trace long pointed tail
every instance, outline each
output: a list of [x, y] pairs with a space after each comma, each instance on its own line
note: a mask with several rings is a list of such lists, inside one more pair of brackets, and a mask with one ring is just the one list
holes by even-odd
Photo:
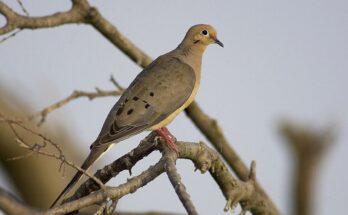
[[[96, 147], [92, 148], [90, 153], [84, 162], [81, 167], [81, 169], [86, 170], [101, 156], [106, 149], [105, 147]], [[71, 180], [68, 184], [52, 204], [50, 208], [54, 207], [61, 197], [68, 193], [71, 189], [79, 180], [82, 176], [84, 174], [80, 171], [78, 171]]]

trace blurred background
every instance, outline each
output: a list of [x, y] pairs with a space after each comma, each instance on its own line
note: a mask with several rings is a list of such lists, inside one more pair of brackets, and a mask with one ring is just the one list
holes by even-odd
[[[202, 84], [196, 100], [207, 113], [217, 119], [232, 145], [247, 164], [256, 159], [258, 180], [283, 214], [294, 214], [292, 203], [293, 184], [296, 161], [294, 152], [279, 131], [280, 121], [287, 119], [319, 129], [334, 125], [337, 131], [335, 143], [324, 156], [314, 176], [313, 214], [341, 214], [345, 212], [348, 175], [344, 169], [347, 162], [348, 142], [348, 101], [347, 97], [348, 65], [348, 2], [341, 0], [291, 1], [266, 0], [253, 2], [243, 1], [125, 1], [121, 2], [101, 0], [90, 2], [127, 37], [148, 54], [154, 58], [175, 48], [182, 39], [188, 28], [194, 24], [205, 23], [215, 26], [220, 40], [225, 44], [225, 49], [210, 45], [205, 54], [202, 67]], [[112, 90], [114, 86], [108, 81], [111, 73], [122, 86], [127, 86], [141, 69], [89, 25], [66, 25], [52, 29], [24, 30], [14, 37], [0, 44], [0, 111], [11, 116], [27, 116], [69, 95], [75, 90], [93, 91], [95, 87]], [[59, 161], [36, 155], [16, 161], [7, 161], [12, 157], [25, 154], [25, 150], [17, 146], [6, 126], [0, 123], [0, 185], [35, 206], [46, 208], [64, 187], [74, 171], [67, 167], [64, 179], [58, 171]], [[89, 146], [96, 137], [106, 116], [117, 99], [109, 97], [93, 100], [79, 99], [50, 114], [41, 129], [56, 142], [60, 144], [70, 160], [79, 165], [89, 152]], [[163, 175], [135, 193], [122, 198], [117, 208], [126, 211], [158, 211], [185, 212], [166, 176]], [[200, 214], [224, 214], [225, 199], [210, 175], [193, 172], [194, 166], [190, 161], [178, 161], [177, 166], [189, 193]], [[38, 0], [34, 2], [22, 1], [31, 16], [42, 16], [70, 9], [70, 1], [50, 1]], [[181, 114], [169, 127], [179, 140], [193, 141], [206, 140], [185, 115]], [[146, 132], [123, 142], [110, 150], [92, 168], [97, 169], [111, 162], [136, 146]], [[133, 174], [137, 174], [159, 159], [160, 154], [153, 154], [135, 166]], [[108, 185], [116, 185], [123, 182], [130, 176], [124, 171], [117, 179], [110, 181]], [[15, 0], [3, 1], [16, 11], [21, 13], [20, 7]], [[6, 19], [0, 15], [0, 25], [4, 25]]]

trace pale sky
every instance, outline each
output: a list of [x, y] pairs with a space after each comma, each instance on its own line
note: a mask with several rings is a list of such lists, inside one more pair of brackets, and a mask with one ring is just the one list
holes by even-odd
[[[348, 187], [343, 185], [348, 181], [345, 165], [348, 161], [348, 102], [347, 96], [348, 66], [348, 2], [343, 0], [280, 1], [276, 0], [252, 1], [124, 1], [120, 2], [100, 0], [90, 2], [98, 7], [102, 14], [130, 39], [149, 55], [155, 57], [175, 48], [182, 39], [188, 28], [194, 24], [205, 23], [215, 26], [218, 31], [218, 36], [225, 45], [223, 49], [218, 46], [211, 46], [206, 50], [202, 67], [202, 84], [196, 100], [207, 113], [218, 120], [230, 142], [246, 163], [257, 160], [257, 178], [279, 208], [285, 214], [290, 214], [290, 201], [292, 173], [291, 152], [277, 131], [278, 121], [287, 118], [318, 127], [330, 124], [338, 125], [339, 139], [321, 165], [316, 186], [317, 190], [315, 198], [316, 205], [315, 214], [343, 214], [346, 210], [346, 195]], [[140, 69], [90, 26], [70, 25], [62, 27], [32, 31], [26, 30], [0, 45], [0, 84], [16, 92], [16, 94], [32, 104], [34, 110], [38, 110], [68, 95], [74, 90], [93, 90], [95, 86], [110, 90], [112, 86], [108, 81], [111, 73], [124, 86], [128, 85]], [[95, 139], [108, 112], [115, 102], [115, 98], [106, 98], [90, 102], [85, 99], [76, 101], [49, 116], [47, 123], [51, 125], [58, 121], [64, 124], [76, 138], [83, 154], [87, 156], [90, 143]], [[209, 174], [194, 173], [193, 163], [186, 161], [178, 161], [178, 169], [200, 214], [224, 214], [225, 199]], [[141, 190], [122, 199], [117, 208], [123, 210], [166, 210], [176, 212], [185, 212], [166, 176], [162, 176]], [[206, 140], [182, 113], [169, 127], [179, 140], [196, 141]], [[37, 16], [67, 10], [70, 6], [70, 1], [24, 1], [29, 14]], [[133, 148], [145, 133], [119, 144], [107, 153], [93, 168], [101, 167]], [[135, 174], [158, 161], [159, 153], [148, 158], [134, 169]], [[124, 173], [116, 180], [111, 181], [110, 185], [125, 181], [129, 174]], [[15, 1], [6, 0], [14, 9], [20, 11]], [[0, 26], [5, 20], [0, 17]]]

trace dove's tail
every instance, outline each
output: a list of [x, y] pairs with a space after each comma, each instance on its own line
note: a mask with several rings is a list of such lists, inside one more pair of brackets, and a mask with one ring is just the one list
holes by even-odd
[[[93, 147], [90, 153], [84, 162], [81, 167], [81, 169], [86, 170], [103, 154], [106, 150], [105, 147]], [[71, 180], [68, 184], [52, 204], [50, 208], [54, 207], [61, 197], [68, 193], [71, 189], [79, 180], [82, 177], [83, 173], [84, 172], [78, 171]]]

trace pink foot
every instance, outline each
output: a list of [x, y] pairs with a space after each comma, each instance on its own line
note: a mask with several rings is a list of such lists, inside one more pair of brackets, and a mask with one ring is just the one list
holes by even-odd
[[160, 128], [155, 130], [158, 135], [164, 139], [169, 148], [177, 152], [178, 152], [175, 142], [176, 142], [176, 139], [175, 138], [166, 127], [162, 127], [164, 128]]

